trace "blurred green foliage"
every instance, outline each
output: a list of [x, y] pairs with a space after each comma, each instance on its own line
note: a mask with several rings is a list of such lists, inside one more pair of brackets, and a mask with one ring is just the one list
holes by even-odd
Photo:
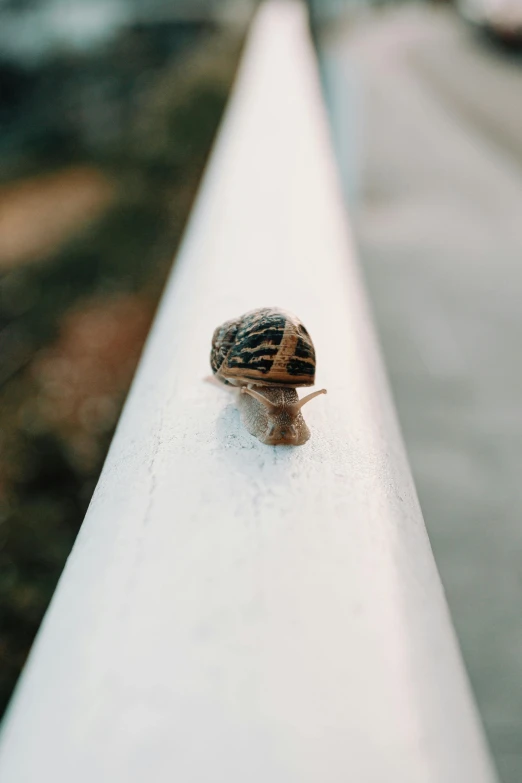
[[[149, 46], [155, 61], [147, 67], [143, 35], [120, 40], [103, 59], [98, 56], [89, 73], [85, 54], [79, 66], [66, 57], [54, 59], [51, 70], [67, 95], [75, 95], [75, 85], [67, 83], [67, 71], [88, 86], [85, 97], [75, 96], [73, 106], [62, 105], [63, 112], [74, 114], [73, 126], [53, 121], [46, 125], [50, 109], [39, 105], [27, 117], [44, 116], [40, 125], [27, 129], [27, 155], [8, 148], [0, 162], [0, 175], [5, 182], [21, 176], [31, 177], [81, 161], [99, 169], [115, 187], [115, 196], [101, 217], [78, 228], [76, 235], [37, 261], [6, 270], [0, 279], [0, 709], [6, 705], [80, 526], [105, 457], [143, 339], [186, 221], [230, 88], [240, 51], [242, 37], [205, 29], [190, 45], [184, 36], [182, 51], [165, 46], [163, 59], [157, 57], [157, 47]], [[112, 351], [108, 368], [106, 355], [94, 346], [83, 363], [76, 365], [75, 339], [82, 329], [104, 330], [103, 312], [112, 307], [113, 339], [125, 343], [125, 351]], [[109, 96], [96, 106], [102, 116], [111, 106], [111, 94], [116, 93], [117, 134], [96, 119], [97, 132], [82, 140], [82, 112], [98, 82]], [[82, 393], [80, 418], [60, 416], [51, 400], [69, 399]], [[113, 381], [100, 392], [85, 390], [94, 379], [81, 375], [99, 359], [102, 382], [109, 373]], [[43, 384], [51, 368], [56, 386], [57, 367], [65, 378], [75, 377], [76, 386], [50, 389], [55, 396], [48, 397]], [[92, 400], [110, 409], [105, 421], [84, 414]], [[32, 87], [18, 102], [27, 108], [39, 95]], [[125, 338], [126, 324], [134, 325], [137, 317], [140, 326]], [[25, 73], [20, 78], [25, 86], [32, 79]], [[128, 96], [122, 103], [118, 89]]]

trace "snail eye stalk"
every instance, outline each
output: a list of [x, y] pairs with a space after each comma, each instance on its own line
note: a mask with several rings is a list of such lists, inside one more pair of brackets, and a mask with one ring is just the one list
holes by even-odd
[[276, 406], [266, 397], [260, 393], [242, 386], [241, 390], [241, 394], [247, 394], [256, 399], [262, 404], [266, 407], [269, 412], [273, 413], [277, 410], [277, 406]]
[[323, 389], [309, 394], [300, 400], [299, 402], [292, 406], [292, 410], [296, 413], [306, 404], [314, 398], [322, 394], [327, 394], [327, 389]]

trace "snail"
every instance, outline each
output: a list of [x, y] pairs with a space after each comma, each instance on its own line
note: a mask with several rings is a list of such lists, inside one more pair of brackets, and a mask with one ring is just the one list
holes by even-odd
[[214, 330], [210, 361], [215, 380], [228, 386], [236, 387], [237, 401], [243, 423], [248, 431], [266, 445], [302, 445], [310, 438], [310, 432], [301, 413], [302, 407], [316, 396], [326, 393], [325, 389], [311, 393], [300, 400], [295, 388], [314, 385], [316, 364], [314, 347], [308, 331], [296, 316], [278, 308], [261, 308], [246, 313], [238, 318], [226, 322]]

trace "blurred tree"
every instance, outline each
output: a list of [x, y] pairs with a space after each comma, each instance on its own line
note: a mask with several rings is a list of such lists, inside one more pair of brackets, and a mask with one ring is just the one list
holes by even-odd
[[[59, 142], [63, 117], [55, 124], [47, 110], [28, 112], [28, 122], [38, 122], [30, 139], [41, 138], [41, 143], [30, 147], [11, 175], [36, 175], [54, 166], [68, 166], [73, 158], [88, 163], [114, 183], [115, 195], [99, 218], [79, 224], [76, 235], [22, 268], [8, 269], [0, 278], [0, 628], [0, 709], [6, 705], [80, 525], [95, 485], [157, 301], [193, 199], [233, 79], [241, 44], [240, 37], [207, 32], [197, 46], [157, 63], [144, 80], [135, 73], [124, 83], [132, 109], [117, 138], [86, 139], [75, 107], [67, 143]], [[70, 94], [68, 77], [80, 78], [68, 60], [56, 58], [52, 64], [58, 102]], [[113, 84], [116, 45], [104, 60], [98, 53], [90, 66], [102, 85]], [[8, 100], [18, 106], [16, 79], [27, 79], [15, 69], [10, 76], [14, 88], [3, 87]], [[101, 102], [110, 106], [113, 87], [103, 88]], [[114, 91], [116, 104], [121, 100], [120, 85]], [[87, 95], [98, 79], [93, 75]], [[30, 77], [21, 91], [30, 90]]]

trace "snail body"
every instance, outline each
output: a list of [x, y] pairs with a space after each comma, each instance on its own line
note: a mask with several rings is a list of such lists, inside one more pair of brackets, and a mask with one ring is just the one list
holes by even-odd
[[300, 400], [295, 388], [280, 388], [272, 386], [268, 387], [242, 387], [239, 392], [238, 399], [238, 405], [242, 421], [248, 431], [266, 445], [302, 445], [310, 438], [310, 432], [300, 410], [303, 405], [315, 396], [326, 392], [322, 390], [311, 394]]
[[247, 313], [240, 317], [226, 322], [216, 329], [213, 336], [210, 361], [215, 378], [227, 386], [238, 387], [237, 401], [243, 424], [251, 434], [267, 445], [302, 445], [310, 438], [310, 432], [301, 413], [302, 406], [318, 395], [326, 393], [324, 389], [310, 394], [299, 401], [296, 387], [314, 385], [316, 363], [313, 343], [305, 327], [296, 316], [278, 308], [261, 308]]

